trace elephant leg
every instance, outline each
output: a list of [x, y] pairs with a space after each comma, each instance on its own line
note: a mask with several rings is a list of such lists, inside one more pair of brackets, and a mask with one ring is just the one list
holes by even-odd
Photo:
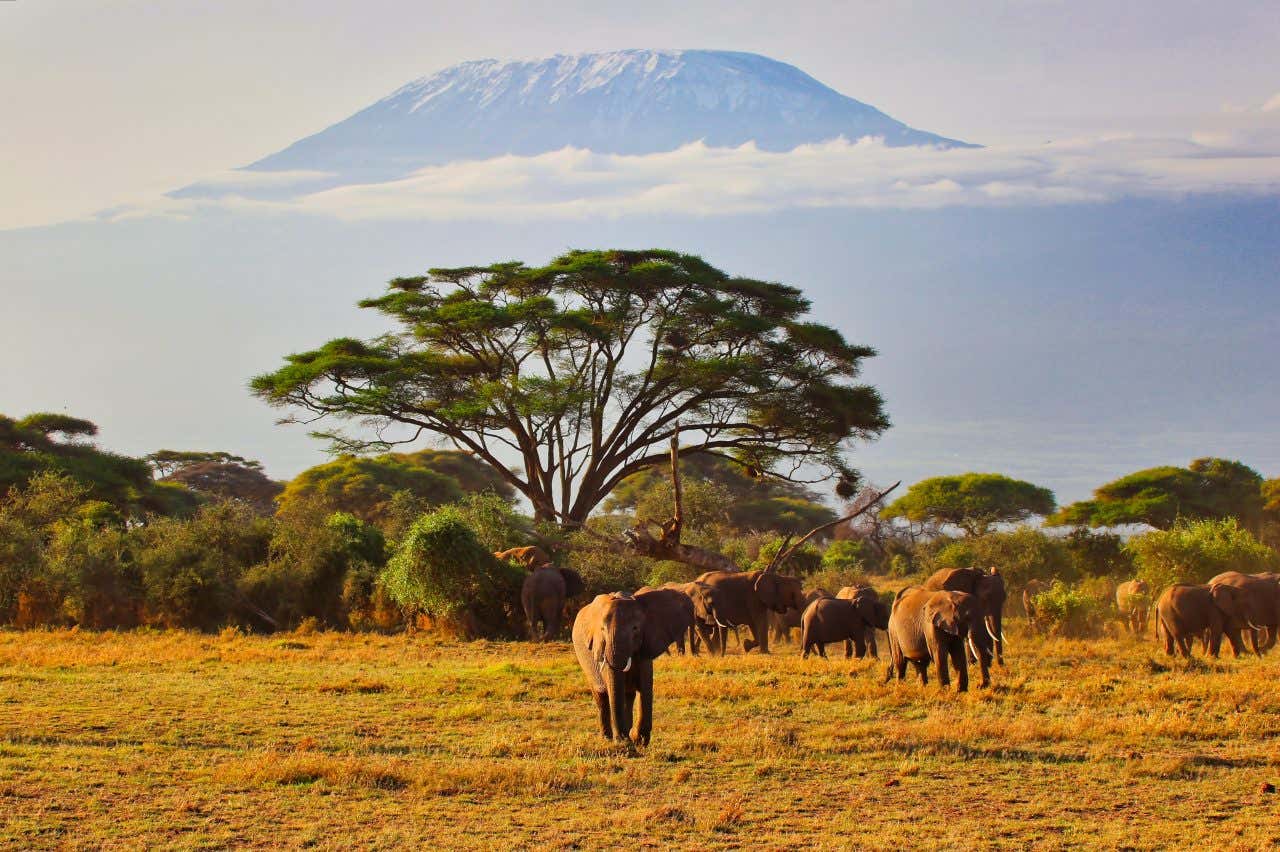
[[633, 664], [633, 676], [640, 699], [640, 710], [637, 720], [636, 741], [647, 747], [650, 742], [653, 718], [653, 660], [635, 660]]
[[598, 710], [601, 733], [604, 739], [609, 740], [613, 739], [609, 701], [607, 692], [603, 691], [593, 691], [593, 696]]
[[745, 653], [755, 648], [761, 654], [769, 654], [768, 618], [766, 613], [753, 621], [749, 626], [752, 638], [741, 643]]
[[872, 658], [879, 660], [875, 627], [868, 630], [866, 637], [866, 641], [867, 647]]
[[1175, 641], [1172, 632], [1169, 630], [1167, 625], [1163, 625], [1163, 630], [1161, 630], [1161, 625], [1158, 621], [1157, 628], [1158, 637], [1162, 632], [1166, 656], [1175, 656]]
[[847, 639], [844, 642], [845, 655], [846, 659], [852, 658], [853, 654], [853, 648], [851, 640]]
[[922, 661], [912, 660], [911, 663], [916, 669], [920, 677], [922, 685], [928, 685], [928, 675], [929, 661], [926, 660]]
[[826, 647], [826, 643], [821, 643], [820, 641], [817, 645], [819, 655], [824, 659], [827, 659]]
[[969, 644], [962, 639], [951, 641], [949, 651], [957, 674], [957, 692], [966, 692], [968, 688], [968, 663], [965, 646]]
[[1259, 636], [1260, 630], [1250, 627], [1249, 632], [1252, 649], [1256, 656], [1260, 657], [1262, 656], [1262, 652], [1260, 648]]
[[938, 680], [942, 688], [947, 688], [950, 684], [950, 674], [949, 667], [950, 649], [949, 645], [944, 645], [931, 637], [929, 641], [929, 650], [937, 667]]

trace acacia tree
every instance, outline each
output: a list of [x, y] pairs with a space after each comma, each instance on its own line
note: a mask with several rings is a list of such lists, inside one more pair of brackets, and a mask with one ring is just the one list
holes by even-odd
[[1146, 524], [1159, 529], [1169, 529], [1180, 519], [1206, 519], [1237, 518], [1247, 529], [1256, 530], [1262, 520], [1266, 498], [1263, 492], [1264, 480], [1256, 471], [1239, 461], [1211, 457], [1193, 460], [1186, 468], [1163, 466], [1137, 471], [1098, 487], [1092, 499], [1069, 504], [1046, 520], [1050, 525], [1102, 527], [1126, 524]]
[[889, 519], [901, 517], [914, 522], [925, 521], [956, 526], [972, 536], [982, 535], [994, 524], [1002, 522], [1023, 521], [1034, 515], [1046, 515], [1054, 510], [1055, 500], [1051, 491], [1028, 482], [998, 474], [982, 473], [967, 473], [960, 475], [935, 477], [923, 480], [910, 487], [906, 493], [883, 510], [882, 517]]
[[666, 443], [678, 439], [682, 456], [711, 453], [731, 458], [758, 473], [799, 480], [801, 468], [841, 476], [850, 487], [857, 477], [841, 457], [852, 440], [872, 438], [889, 426], [878, 391], [856, 381], [862, 360], [875, 354], [871, 348], [847, 343], [837, 330], [804, 319], [810, 304], [794, 286], [729, 276], [695, 256], [665, 251], [573, 251], [540, 268], [512, 262], [483, 267], [430, 270], [426, 275], [393, 279], [385, 295], [359, 303], [391, 319], [399, 329], [374, 340], [336, 339], [313, 351], [288, 356], [285, 367], [252, 380], [257, 396], [307, 422], [333, 417], [373, 428], [371, 437], [330, 430], [313, 433], [350, 452], [382, 449], [432, 434], [488, 463], [532, 503], [536, 518], [580, 525], [613, 488], [631, 475], [667, 460]]

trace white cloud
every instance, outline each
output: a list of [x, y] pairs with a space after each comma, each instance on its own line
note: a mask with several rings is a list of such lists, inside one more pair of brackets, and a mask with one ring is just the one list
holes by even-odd
[[[873, 139], [807, 145], [786, 153], [764, 152], [749, 144], [736, 148], [710, 148], [698, 142], [670, 152], [636, 156], [600, 154], [574, 147], [530, 157], [507, 156], [424, 168], [403, 179], [309, 191], [306, 184], [320, 174], [264, 176], [270, 196], [255, 195], [254, 173], [238, 172], [203, 199], [165, 199], [140, 210], [113, 211], [111, 217], [141, 213], [181, 215], [206, 207], [309, 213], [347, 220], [409, 219], [542, 220], [678, 214], [700, 216], [825, 207], [929, 209], [952, 206], [1005, 206], [1100, 202], [1124, 198], [1174, 198], [1207, 193], [1280, 194], [1280, 145], [1271, 133], [1233, 136], [1220, 134], [1180, 139], [1127, 136], [1059, 141], [1037, 146], [997, 146], [979, 149], [890, 148]], [[299, 193], [281, 198], [280, 188], [293, 182]]]

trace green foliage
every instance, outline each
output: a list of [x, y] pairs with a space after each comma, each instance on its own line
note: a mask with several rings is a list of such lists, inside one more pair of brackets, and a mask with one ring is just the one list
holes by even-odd
[[124, 515], [139, 517], [148, 512], [180, 512], [190, 507], [190, 503], [181, 501], [174, 493], [156, 489], [150, 469], [144, 461], [100, 450], [90, 443], [78, 440], [96, 435], [97, 427], [89, 421], [60, 414], [40, 413], [18, 420], [0, 415], [0, 493], [25, 485], [41, 473], [61, 474], [79, 483], [87, 490], [87, 498], [108, 502]]
[[[811, 542], [806, 542], [779, 567], [780, 572], [795, 576], [804, 576], [812, 574], [821, 567], [823, 559], [821, 551]], [[758, 554], [748, 570], [761, 570], [767, 567], [780, 550], [784, 540], [776, 537], [767, 537], [760, 546]]]
[[[283, 491], [283, 485], [267, 477], [258, 463], [230, 457], [237, 460], [214, 459], [201, 461], [193, 460], [176, 465], [174, 470], [157, 483], [157, 488], [178, 486], [206, 500], [239, 500], [261, 514], [272, 514], [275, 510], [275, 499]], [[226, 456], [226, 453], [186, 453], [187, 456]]]
[[1233, 518], [1178, 521], [1169, 530], [1156, 530], [1131, 538], [1125, 548], [1132, 554], [1138, 576], [1147, 581], [1154, 591], [1176, 583], [1202, 583], [1220, 573], [1233, 570], [1250, 574], [1274, 570], [1280, 559], [1274, 551], [1260, 542]]
[[133, 558], [140, 575], [144, 597], [143, 620], [149, 624], [210, 630], [236, 620], [239, 611], [238, 582], [249, 567], [266, 560], [271, 536], [271, 523], [242, 504], [225, 502], [202, 506], [191, 519], [159, 519], [132, 532]]
[[[583, 530], [576, 530], [567, 536], [567, 564], [582, 577], [590, 595], [618, 591], [631, 591], [648, 584], [653, 574], [661, 570], [662, 563], [656, 563], [651, 559], [629, 553], [617, 553], [595, 536]], [[631, 527], [631, 518], [621, 515], [603, 515], [590, 518], [586, 525], [598, 535], [616, 541], [621, 539], [624, 531]]]
[[492, 492], [470, 493], [454, 504], [469, 528], [474, 532], [482, 547], [491, 553], [529, 544], [534, 537], [531, 519], [517, 512], [510, 501]]
[[834, 595], [844, 586], [854, 586], [869, 585], [870, 581], [866, 573], [856, 566], [838, 568], [834, 567], [824, 567], [805, 578], [805, 589], [823, 588]]
[[1050, 524], [1104, 527], [1131, 524], [1145, 524], [1161, 529], [1170, 529], [1178, 519], [1215, 519], [1233, 517], [1249, 528], [1256, 528], [1262, 519], [1265, 499], [1262, 492], [1263, 480], [1257, 472], [1240, 462], [1218, 458], [1195, 459], [1187, 468], [1164, 466], [1141, 470], [1106, 484], [1095, 490], [1093, 499], [1068, 505], [1047, 520]]
[[824, 570], [847, 571], [865, 571], [868, 561], [868, 553], [869, 549], [865, 543], [861, 541], [845, 539], [830, 542], [822, 554], [821, 565]]
[[1099, 596], [1098, 592], [1087, 585], [1070, 585], [1056, 579], [1046, 590], [1035, 596], [1034, 601], [1038, 621], [1046, 626], [1051, 633], [1067, 637], [1083, 637], [1095, 635], [1100, 631], [1106, 611], [1106, 598]]
[[925, 522], [959, 527], [970, 535], [983, 535], [994, 523], [1022, 521], [1036, 515], [1047, 515], [1054, 510], [1055, 502], [1052, 492], [1044, 488], [999, 474], [967, 473], [961, 475], [936, 477], [920, 481], [882, 511], [885, 519], [903, 518], [916, 523]]
[[0, 502], [0, 623], [15, 623], [26, 626], [52, 622], [61, 616], [61, 606], [65, 595], [63, 587], [46, 563], [47, 550], [61, 523], [75, 519], [88, 491], [86, 487], [70, 477], [50, 472], [35, 474], [23, 487], [12, 487]]
[[400, 516], [397, 512], [396, 494], [408, 494], [419, 510], [457, 501], [467, 493], [491, 491], [505, 498], [512, 496], [511, 490], [491, 469], [468, 454], [452, 451], [424, 450], [413, 453], [389, 453], [374, 457], [346, 455], [304, 471], [287, 484], [278, 501], [281, 513], [287, 513], [296, 503], [320, 500], [331, 510], [347, 512], [369, 522], [381, 525], [390, 523]]
[[1046, 580], [1060, 578], [1069, 581], [1075, 579], [1076, 575], [1065, 544], [1035, 529], [1022, 527], [1008, 531], [988, 533], [982, 536], [942, 541], [933, 553], [924, 552], [923, 569], [926, 574], [941, 568], [956, 568], [967, 567], [980, 568], [997, 567], [1010, 587], [1019, 588], [1032, 579]]
[[[536, 519], [581, 522], [626, 477], [666, 461], [665, 444], [672, 433], [685, 437], [686, 452], [713, 451], [732, 455], [760, 472], [783, 464], [820, 466], [856, 482], [842, 457], [847, 441], [875, 436], [889, 426], [880, 397], [873, 387], [857, 383], [862, 360], [875, 354], [869, 347], [850, 344], [836, 330], [808, 321], [809, 303], [795, 287], [726, 275], [695, 256], [661, 251], [572, 251], [537, 269], [510, 261], [482, 267], [431, 270], [427, 275], [394, 279], [383, 296], [360, 303], [396, 323], [400, 329], [370, 342], [340, 337], [312, 351], [290, 355], [280, 369], [252, 380], [253, 392], [270, 404], [376, 428], [401, 427], [433, 433], [469, 447], [494, 470], [506, 470], [498, 447], [514, 447], [521, 454], [513, 485], [533, 504]], [[342, 449], [386, 448], [386, 442], [332, 431], [321, 434]]]
[[499, 633], [506, 625], [505, 612], [514, 605], [524, 575], [520, 570], [497, 560], [481, 543], [468, 524], [465, 512], [457, 506], [445, 506], [420, 518], [412, 526], [382, 575], [383, 583], [391, 597], [405, 609], [427, 612], [434, 618], [449, 621], [472, 633]]
[[1098, 532], [1084, 527], [1073, 529], [1062, 541], [1072, 566], [1072, 575], [1079, 576], [1130, 578], [1133, 572], [1133, 561], [1130, 552], [1125, 549], [1123, 540], [1118, 534]]
[[222, 451], [190, 451], [160, 450], [143, 457], [145, 461], [153, 468], [158, 476], [166, 477], [192, 466], [205, 464], [232, 465], [261, 472], [263, 467], [260, 462]]

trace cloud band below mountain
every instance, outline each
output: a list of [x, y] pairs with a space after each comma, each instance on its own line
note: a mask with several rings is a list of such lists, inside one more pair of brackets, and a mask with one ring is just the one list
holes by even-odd
[[[822, 207], [929, 209], [953, 206], [1004, 206], [1102, 202], [1125, 198], [1173, 198], [1201, 194], [1280, 194], [1280, 146], [1213, 140], [1153, 139], [1127, 136], [1048, 143], [1040, 146], [945, 150], [927, 147], [888, 147], [873, 139], [806, 145], [784, 153], [762, 151], [750, 144], [735, 148], [711, 148], [697, 142], [669, 152], [641, 155], [612, 155], [571, 148], [528, 157], [510, 156], [424, 168], [396, 181], [344, 185], [316, 190], [317, 173], [298, 174], [292, 195], [287, 174], [239, 172], [205, 184], [205, 198], [168, 199], [146, 208], [146, 212], [182, 214], [208, 207], [308, 213], [350, 220], [407, 219], [543, 220], [678, 214], [704, 216]], [[131, 208], [111, 215], [137, 215], [141, 210]], [[270, 192], [254, 193], [255, 184]]]

